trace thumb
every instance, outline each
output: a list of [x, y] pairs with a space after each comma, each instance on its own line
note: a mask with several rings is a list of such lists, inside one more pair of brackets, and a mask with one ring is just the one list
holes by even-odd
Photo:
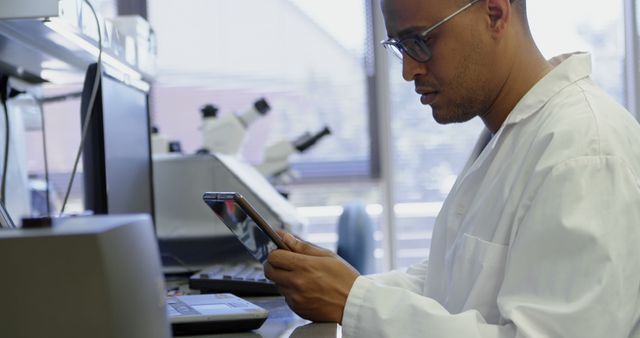
[[330, 256], [332, 253], [329, 251], [322, 248], [316, 246], [308, 242], [298, 239], [289, 233], [283, 231], [279, 231], [279, 234], [282, 238], [285, 244], [289, 247], [292, 252], [313, 256]]

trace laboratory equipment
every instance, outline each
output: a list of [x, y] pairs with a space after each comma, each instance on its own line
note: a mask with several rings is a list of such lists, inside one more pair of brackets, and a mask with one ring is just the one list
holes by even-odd
[[170, 327], [167, 320], [164, 295], [165, 289], [156, 240], [150, 218], [146, 215], [92, 216], [54, 219], [52, 228], [17, 229], [0, 231], [0, 255], [3, 259], [0, 288], [8, 291], [2, 296], [0, 336], [5, 337], [129, 338], [170, 337]]
[[226, 114], [218, 117], [218, 110], [215, 106], [209, 105], [202, 108], [203, 120], [202, 130], [203, 136], [203, 146], [207, 151], [229, 155], [236, 155], [240, 150], [246, 134], [247, 129], [254, 121], [268, 113], [271, 108], [265, 99], [261, 98], [255, 102], [247, 111], [239, 114]]
[[174, 336], [181, 335], [192, 335], [218, 333], [250, 331], [258, 328], [264, 323], [268, 316], [268, 311], [248, 301], [229, 293], [220, 293], [216, 294], [198, 294], [169, 297], [167, 301], [167, 308]]
[[163, 154], [169, 152], [169, 143], [165, 136], [159, 132], [159, 127], [153, 126], [151, 130], [151, 146], [153, 154]]
[[307, 220], [301, 217], [293, 205], [279, 194], [275, 188], [252, 166], [233, 156], [213, 153], [201, 155], [187, 155], [173, 154], [157, 155], [153, 157], [155, 216], [156, 228], [166, 267], [172, 266], [175, 271], [194, 271], [216, 263], [254, 261], [225, 225], [202, 201], [202, 194], [207, 191], [235, 191], [243, 195], [266, 221], [275, 228], [287, 230], [304, 237], [307, 224]]
[[295, 153], [302, 153], [318, 142], [323, 137], [331, 134], [330, 127], [326, 126], [321, 130], [314, 134], [308, 133], [308, 132], [302, 135], [293, 141], [284, 140], [274, 143], [266, 148], [263, 162], [257, 166], [258, 171], [268, 178], [275, 177], [283, 174], [290, 169], [289, 156]]
[[3, 0], [0, 4], [0, 19], [23, 19], [32, 18], [53, 17], [57, 17], [59, 14], [61, 0]]
[[255, 168], [233, 156], [214, 153], [201, 155], [180, 155], [168, 154], [153, 156], [154, 188], [157, 233], [160, 238], [175, 238], [233, 236], [229, 229], [222, 222], [202, 201], [202, 194], [207, 191], [233, 191], [242, 194], [263, 218], [274, 228], [283, 229], [302, 235], [308, 222], [298, 214], [294, 206], [280, 195], [277, 191]]

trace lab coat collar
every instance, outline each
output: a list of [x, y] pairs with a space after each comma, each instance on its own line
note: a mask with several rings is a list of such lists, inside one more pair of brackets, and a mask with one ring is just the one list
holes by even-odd
[[495, 147], [498, 143], [505, 129], [522, 121], [539, 111], [551, 98], [563, 89], [579, 80], [590, 76], [591, 72], [591, 58], [589, 53], [581, 52], [558, 55], [548, 61], [555, 67], [529, 90], [529, 92], [518, 102], [496, 134], [492, 135], [486, 127], [483, 130], [469, 159], [464, 168], [461, 181], [465, 179], [469, 174], [481, 166], [490, 155]]
[[528, 92], [518, 103], [508, 116], [495, 137], [497, 139], [504, 129], [510, 125], [516, 124], [532, 115], [538, 111], [555, 95], [563, 89], [576, 82], [591, 75], [591, 57], [589, 53], [583, 52], [577, 52], [575, 53], [563, 54], [550, 59], [549, 62], [555, 67], [537, 83]]

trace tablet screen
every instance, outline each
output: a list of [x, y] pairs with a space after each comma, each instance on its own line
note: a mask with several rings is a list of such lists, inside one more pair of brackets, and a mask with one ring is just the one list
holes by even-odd
[[215, 213], [223, 222], [237, 237], [241, 242], [254, 257], [262, 263], [265, 262], [270, 252], [279, 247], [271, 239], [242, 208], [238, 203], [231, 199], [223, 200], [214, 200], [208, 199], [204, 200]]

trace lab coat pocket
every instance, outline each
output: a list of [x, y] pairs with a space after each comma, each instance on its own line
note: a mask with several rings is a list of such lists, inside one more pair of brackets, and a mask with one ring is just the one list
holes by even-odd
[[451, 270], [449, 276], [448, 309], [452, 312], [458, 313], [471, 309], [475, 309], [479, 311], [487, 322], [497, 324], [500, 318], [497, 302], [497, 297], [504, 275], [508, 246], [490, 242], [484, 240], [465, 233], [458, 240], [450, 262]]

